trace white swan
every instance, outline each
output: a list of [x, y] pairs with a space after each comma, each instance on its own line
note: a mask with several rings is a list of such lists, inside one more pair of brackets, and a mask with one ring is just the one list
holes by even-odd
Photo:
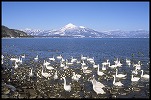
[[88, 61], [93, 64], [94, 62], [95, 64], [94, 60], [94, 56], [93, 58], [87, 58], [87, 62]]
[[93, 90], [98, 94], [105, 94], [106, 92], [101, 88], [105, 87], [102, 83], [98, 82], [93, 78], [94, 79], [89, 81], [91, 81], [93, 86]]
[[82, 75], [77, 74], [76, 75], [74, 71], [73, 74], [72, 79], [78, 82], [78, 81], [81, 76]]
[[132, 73], [137, 75], [138, 73], [137, 69], [136, 69], [132, 71]]
[[62, 55], [58, 55], [60, 56], [57, 56], [57, 59], [62, 59]]
[[34, 60], [38, 60], [38, 54], [34, 59]]
[[72, 65], [74, 63], [72, 62], [68, 62], [67, 58], [66, 61], [66, 65]]
[[50, 63], [44, 60], [43, 66], [44, 64], [45, 66], [50, 64]]
[[2, 55], [1, 54], [2, 61], [1, 59], [1, 64], [3, 64], [3, 60], [4, 56]]
[[117, 65], [116, 64], [112, 65], [111, 66], [109, 61], [109, 67], [112, 69], [117, 67]]
[[106, 86], [100, 82], [96, 81], [95, 77], [94, 76], [93, 74], [93, 78], [94, 79], [90, 80], [94, 85], [98, 87], [103, 88]]
[[141, 72], [141, 77], [144, 78], [149, 79], [149, 75], [147, 74], [145, 74], [143, 75], [144, 70], [141, 70], [142, 74]]
[[94, 62], [93, 64], [93, 68], [97, 68], [98, 66], [98, 64], [97, 66]]
[[134, 82], [135, 80], [135, 82], [139, 80], [141, 78], [137, 77], [133, 77], [133, 73], [131, 76], [131, 81]]
[[52, 58], [49, 58], [50, 61], [55, 61], [54, 55]]
[[60, 67], [64, 67], [65, 66], [61, 60], [60, 63]]
[[98, 94], [105, 94], [106, 92], [101, 88], [94, 85], [93, 86], [93, 90]]
[[86, 64], [83, 60], [81, 64], [83, 65], [81, 66], [83, 66], [87, 65]]
[[53, 76], [54, 80], [58, 79], [57, 71], [56, 70], [54, 77]]
[[25, 54], [20, 57], [25, 58]]
[[116, 65], [118, 62], [119, 62], [117, 57], [117, 60], [114, 61]]
[[117, 57], [117, 60], [114, 61], [116, 66], [121, 67], [123, 65], [120, 63], [120, 59], [119, 61]]
[[107, 58], [107, 62], [103, 62], [102, 64], [103, 66], [108, 65], [109, 65], [109, 60]]
[[33, 68], [32, 67], [29, 75], [31, 78], [33, 75], [33, 71], [32, 73]]
[[138, 63], [139, 64], [134, 64], [133, 67], [135, 67], [136, 70], [140, 70], [141, 69], [141, 65], [139, 60]]
[[122, 65], [120, 61], [120, 59], [116, 65], [119, 67], [123, 66]]
[[71, 57], [71, 63], [76, 62], [78, 60], [75, 58]]
[[121, 78], [123, 78], [127, 76], [123, 74], [118, 74], [118, 69], [116, 69], [116, 77]]
[[102, 66], [102, 70], [106, 70], [106, 66], [103, 64]]
[[88, 74], [92, 72], [92, 70], [83, 69], [83, 73]]
[[22, 58], [19, 57], [18, 61], [21, 65], [22, 63]]
[[62, 68], [64, 69], [68, 69], [69, 67], [70, 66], [66, 65]]
[[15, 66], [14, 67], [15, 69], [18, 68], [18, 65], [15, 61]]
[[66, 81], [65, 77], [61, 77], [64, 79], [64, 87], [65, 91], [69, 91], [70, 93], [71, 89], [71, 85], [67, 85], [66, 82]]
[[131, 63], [130, 59], [127, 59], [126, 57], [126, 64], [130, 66], [131, 64]]
[[45, 72], [44, 74], [43, 69], [43, 65], [42, 68], [42, 73], [41, 71], [42, 77], [43, 75], [46, 79], [47, 78], [51, 76], [50, 74]]
[[84, 57], [82, 54], [81, 56], [81, 60], [86, 60], [87, 58], [88, 57]]
[[100, 71], [99, 70], [99, 63], [98, 66], [97, 74], [100, 76], [104, 75], [104, 73]]
[[124, 85], [120, 82], [122, 81], [116, 82], [115, 83], [116, 78], [114, 74], [113, 77], [114, 77], [113, 84], [113, 85], [118, 86], [122, 86]]
[[66, 60], [63, 58], [60, 60], [63, 62]]
[[49, 67], [46, 63], [46, 69], [50, 70], [55, 69], [53, 67], [49, 65]]
[[17, 58], [12, 58], [9, 60], [13, 61], [17, 61], [19, 59]]

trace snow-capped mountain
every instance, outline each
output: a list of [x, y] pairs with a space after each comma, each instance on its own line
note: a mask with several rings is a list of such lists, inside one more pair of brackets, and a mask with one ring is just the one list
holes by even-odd
[[147, 37], [148, 39], [149, 35], [149, 31], [143, 30], [127, 31], [117, 30], [114, 30], [110, 31], [102, 32], [109, 35], [112, 37], [120, 37], [133, 38], [146, 38]]
[[65, 26], [57, 30], [47, 30], [31, 29], [27, 28], [27, 29], [21, 31], [23, 31], [30, 35], [35, 36], [61, 36], [76, 37], [106, 37], [107, 35], [101, 32], [96, 31], [92, 29], [87, 28], [83, 26], [77, 26], [70, 23], [66, 25]]
[[53, 34], [57, 34], [63, 36], [70, 36], [73, 37], [71, 36], [78, 37], [102, 37], [106, 36], [106, 34], [96, 31], [92, 29], [87, 28], [83, 26], [77, 26], [70, 23], [65, 26], [56, 31], [52, 31]]
[[125, 37], [129, 38], [140, 37], [149, 37], [149, 31], [142, 30], [130, 31], [115, 30], [103, 32], [99, 32], [95, 30], [88, 28], [87, 28], [83, 26], [77, 26], [73, 24], [70, 23], [61, 28], [56, 30], [47, 30], [31, 29], [27, 28], [27, 29], [21, 31], [23, 31], [30, 35], [35, 36], [50, 36], [54, 37], [52, 36], [63, 37], [61, 36], [66, 37], [66, 36], [69, 37], [114, 37], [112, 38], [117, 37]]

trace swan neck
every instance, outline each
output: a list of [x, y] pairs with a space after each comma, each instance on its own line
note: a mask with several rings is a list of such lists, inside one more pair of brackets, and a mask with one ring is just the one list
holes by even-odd
[[141, 75], [142, 77], [143, 75], [143, 69]]
[[114, 75], [113, 85], [115, 82], [115, 77]]
[[64, 78], [63, 77], [64, 81], [64, 85], [66, 85], [66, 79]]
[[99, 64], [98, 66], [98, 73], [99, 71]]

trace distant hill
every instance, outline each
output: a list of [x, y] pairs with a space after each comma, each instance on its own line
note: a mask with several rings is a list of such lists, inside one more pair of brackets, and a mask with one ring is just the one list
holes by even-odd
[[31, 37], [33, 36], [29, 35], [26, 33], [22, 31], [14, 29], [10, 29], [7, 27], [2, 25], [2, 37], [11, 37], [9, 38], [14, 37]]

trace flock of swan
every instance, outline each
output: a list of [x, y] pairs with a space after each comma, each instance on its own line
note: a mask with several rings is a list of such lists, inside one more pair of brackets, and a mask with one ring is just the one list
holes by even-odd
[[[91, 75], [91, 77], [89, 77], [87, 81], [91, 82], [93, 86], [93, 90], [97, 93], [95, 94], [105, 94], [106, 92], [104, 89], [106, 86], [98, 80], [96, 80], [96, 76], [101, 77], [103, 77], [105, 74], [107, 77], [106, 71], [111, 70], [115, 73], [112, 75], [113, 79], [112, 84], [117, 87], [121, 87], [124, 86], [124, 83], [117, 79], [126, 79], [128, 73], [124, 74], [121, 71], [119, 74], [119, 69], [123, 67], [123, 65], [119, 59], [114, 60], [114, 65], [108, 58], [106, 61], [99, 64], [96, 64], [96, 63], [93, 56], [92, 58], [81, 55], [80, 59], [79, 60], [75, 58], [71, 57], [70, 59], [64, 59], [62, 55], [60, 55], [55, 57], [54, 56], [51, 58], [46, 59], [48, 60], [43, 60], [43, 64], [41, 64], [40, 68], [36, 74], [36, 77], [40, 78], [44, 78], [49, 80], [51, 77], [55, 80], [63, 80], [63, 86], [64, 90], [70, 92], [72, 89], [72, 84], [68, 82], [66, 78], [69, 77], [68, 71], [65, 70], [70, 69], [72, 68], [70, 66], [78, 65], [80, 66], [79, 71], [80, 69], [81, 73], [77, 73], [73, 68], [70, 77], [71, 75], [71, 80], [78, 82], [80, 81], [78, 80], [82, 80], [82, 75]], [[131, 69], [131, 77], [130, 81], [133, 82], [138, 82], [141, 78], [149, 80], [150, 76], [147, 74], [143, 74], [145, 73], [143, 69], [141, 67], [141, 63], [139, 60], [137, 64], [132, 63], [130, 59], [126, 59], [125, 61], [127, 66], [129, 66], [128, 69], [131, 65], [133, 69], [132, 71]], [[26, 55], [24, 53], [24, 55], [17, 57], [10, 58], [10, 61], [14, 63], [12, 66], [12, 67], [14, 70], [18, 69], [19, 65], [23, 64], [24, 63], [24, 59], [26, 59]], [[52, 63], [53, 63], [56, 62], [58, 67], [66, 72], [67, 73], [60, 76], [58, 74], [60, 70], [57, 70], [57, 67], [53, 66]], [[33, 68], [30, 68], [29, 78], [34, 76]], [[35, 62], [39, 60], [39, 56], [38, 55], [32, 60], [35, 61]], [[3, 56], [2, 54], [1, 59], [2, 57], [1, 64], [4, 64], [4, 55]], [[55, 73], [49, 73], [53, 70], [55, 70]], [[140, 73], [139, 71], [141, 71], [141, 75]], [[49, 72], [48, 71], [46, 70], [49, 70]], [[90, 67], [91, 65], [91, 69]]]

